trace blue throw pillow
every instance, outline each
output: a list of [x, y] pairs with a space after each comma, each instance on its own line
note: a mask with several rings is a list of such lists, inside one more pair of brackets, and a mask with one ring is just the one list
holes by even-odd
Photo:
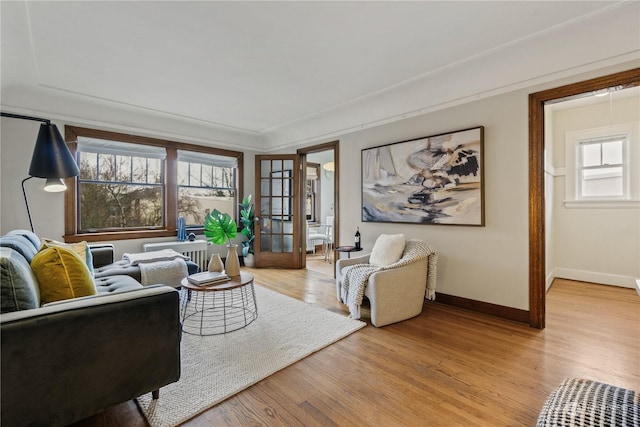
[[39, 288], [37, 280], [26, 259], [16, 251], [10, 248], [0, 246], [0, 312], [4, 313], [35, 308], [39, 307]]

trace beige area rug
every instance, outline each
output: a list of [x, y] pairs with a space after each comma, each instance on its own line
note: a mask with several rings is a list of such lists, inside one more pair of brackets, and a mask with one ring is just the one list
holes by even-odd
[[258, 308], [258, 318], [247, 327], [224, 335], [202, 337], [183, 334], [182, 341], [181, 379], [160, 389], [160, 399], [153, 401], [149, 393], [136, 399], [151, 427], [175, 426], [282, 369], [364, 327], [366, 323], [291, 298], [255, 285]]

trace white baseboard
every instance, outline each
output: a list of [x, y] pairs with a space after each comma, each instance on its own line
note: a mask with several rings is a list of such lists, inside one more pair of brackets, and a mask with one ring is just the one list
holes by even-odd
[[640, 295], [640, 280], [630, 276], [617, 275], [564, 268], [555, 267], [549, 276], [547, 276], [547, 289], [554, 278], [559, 278], [601, 284], [636, 289]]
[[553, 270], [547, 275], [546, 280], [546, 291], [548, 291], [553, 282], [554, 278], [555, 280], [554, 270]]

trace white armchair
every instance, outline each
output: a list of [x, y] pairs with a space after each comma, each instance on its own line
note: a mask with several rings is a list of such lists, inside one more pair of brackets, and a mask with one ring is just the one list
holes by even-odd
[[[409, 240], [404, 247], [401, 258], [391, 264], [382, 266], [371, 264], [371, 255], [347, 259], [336, 260], [336, 288], [338, 300], [349, 306], [352, 317], [359, 318], [359, 305], [363, 301], [353, 289], [354, 283], [363, 273], [366, 277], [364, 285], [363, 295], [369, 299], [371, 311], [371, 322], [374, 326], [379, 327], [398, 322], [419, 315], [422, 311], [425, 298], [430, 299], [435, 299], [435, 289], [436, 267], [438, 252], [421, 240]], [[345, 283], [351, 290], [345, 290]], [[374, 247], [375, 252], [378, 241]]]

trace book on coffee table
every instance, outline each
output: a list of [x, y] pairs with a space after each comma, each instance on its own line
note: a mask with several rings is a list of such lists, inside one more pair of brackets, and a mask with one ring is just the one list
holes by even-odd
[[230, 278], [227, 274], [219, 272], [211, 272], [208, 271], [204, 272], [198, 273], [188, 276], [189, 283], [199, 286], [207, 285], [215, 283], [222, 282], [229, 280]]

